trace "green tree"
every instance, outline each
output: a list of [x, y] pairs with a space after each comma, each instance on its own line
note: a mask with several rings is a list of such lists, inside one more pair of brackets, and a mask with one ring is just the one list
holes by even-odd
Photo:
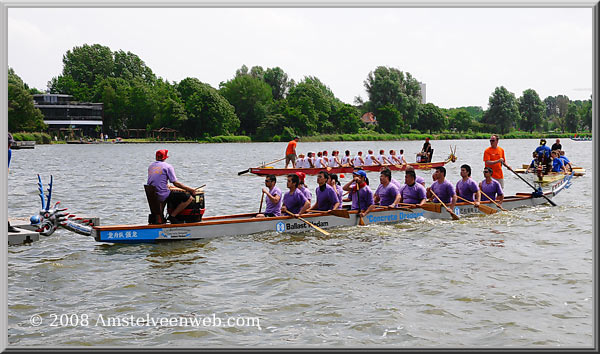
[[63, 71], [61, 76], [52, 79], [49, 84], [51, 92], [71, 94], [78, 100], [83, 101], [91, 101], [91, 97], [95, 84], [103, 79], [112, 75], [114, 66], [113, 54], [109, 47], [104, 46], [97, 44], [91, 45], [85, 44], [80, 47], [74, 47], [72, 51], [70, 49], [63, 57]]
[[265, 141], [270, 141], [276, 136], [280, 136], [284, 133], [284, 128], [288, 126], [288, 120], [284, 115], [280, 113], [273, 114], [267, 115], [260, 125], [257, 130], [256, 136], [258, 140]]
[[523, 96], [518, 99], [518, 103], [521, 120], [519, 121], [521, 130], [532, 132], [535, 130], [540, 130], [542, 125], [542, 121], [546, 111], [546, 107], [535, 90], [531, 89], [528, 89], [523, 92]]
[[99, 82], [94, 89], [93, 101], [103, 103], [103, 130], [120, 131], [128, 128], [128, 121], [130, 117], [130, 100], [131, 88], [129, 84], [126, 80], [119, 78], [107, 77]]
[[157, 111], [151, 126], [152, 129], [158, 129], [162, 127], [167, 127], [181, 131], [187, 120], [187, 117], [183, 103], [179, 95], [174, 86], [159, 78], [154, 87], [154, 96], [157, 102]]
[[568, 109], [565, 118], [565, 127], [568, 132], [576, 132], [578, 131], [579, 123], [579, 118], [577, 110], [577, 106], [572, 103], [568, 105]]
[[517, 101], [514, 94], [509, 92], [505, 87], [501, 86], [496, 88], [490, 97], [487, 111], [485, 111], [482, 121], [495, 131], [499, 132], [501, 134], [505, 134], [511, 131], [520, 118]]
[[447, 127], [447, 122], [443, 113], [438, 107], [431, 103], [426, 103], [428, 104], [420, 105], [418, 116], [417, 127], [420, 131], [429, 131], [430, 133], [433, 131], [441, 131]]
[[352, 105], [343, 103], [338, 105], [335, 110], [331, 115], [330, 120], [334, 128], [334, 132], [341, 133], [349, 133], [353, 134], [358, 132], [361, 125], [360, 112]]
[[273, 99], [278, 100], [284, 99], [287, 94], [294, 83], [294, 81], [288, 79], [288, 75], [279, 67], [269, 68], [265, 71], [263, 78], [266, 83], [271, 87]]
[[291, 89], [287, 97], [287, 101], [288, 105], [284, 114], [287, 118], [292, 128], [300, 135], [312, 135], [317, 132], [328, 133], [333, 132], [334, 127], [329, 118], [334, 111], [336, 106], [340, 102], [334, 96], [330, 89], [326, 86], [317, 78], [308, 76], [303, 79], [303, 80]]
[[136, 55], [130, 52], [125, 52], [121, 50], [114, 52], [114, 62], [113, 69], [111, 76], [124, 79], [128, 81], [132, 80], [136, 78], [141, 80], [147, 84], [154, 84], [156, 80], [156, 77], [150, 68], [146, 66], [143, 60], [142, 60]]
[[462, 132], [466, 132], [470, 129], [472, 125], [472, 120], [473, 122], [471, 115], [467, 111], [463, 109], [459, 109], [451, 114], [451, 119], [450, 126], [458, 131]]
[[551, 96], [549, 96], [544, 99], [545, 109], [545, 116], [547, 120], [551, 120], [550, 119], [558, 114], [557, 102], [555, 97]]
[[177, 88], [181, 94], [184, 104], [187, 117], [188, 118], [184, 125], [184, 135], [191, 137], [203, 137], [233, 134], [239, 127], [240, 121], [235, 114], [235, 109], [217, 90], [195, 78], [186, 78], [177, 85]]
[[[397, 69], [380, 66], [368, 74], [367, 79], [363, 82], [369, 96], [369, 110], [376, 111], [378, 107], [382, 107], [388, 104], [393, 104], [404, 120], [402, 126], [407, 126], [416, 122], [418, 110], [418, 106], [421, 98], [419, 82], [408, 73], [405, 74]], [[390, 111], [387, 107], [383, 111]]]
[[13, 132], [18, 131], [40, 131], [46, 129], [47, 127], [43, 120], [43, 115], [40, 110], [34, 107], [34, 102], [33, 97], [29, 92], [22, 80], [14, 71], [10, 66], [8, 69], [8, 130]]
[[398, 110], [395, 105], [389, 103], [379, 107], [375, 111], [378, 124], [378, 130], [389, 133], [396, 134], [400, 133], [405, 129], [401, 114]]
[[220, 85], [220, 94], [227, 99], [235, 109], [236, 114], [240, 121], [240, 130], [243, 135], [254, 135], [258, 127], [267, 115], [269, 105], [272, 103], [272, 98], [271, 87], [259, 78], [254, 77], [250, 75], [238, 75], [231, 80]]
[[585, 101], [582, 106], [579, 110], [579, 114], [581, 121], [582, 126], [591, 131], [592, 127], [592, 104], [591, 99]]

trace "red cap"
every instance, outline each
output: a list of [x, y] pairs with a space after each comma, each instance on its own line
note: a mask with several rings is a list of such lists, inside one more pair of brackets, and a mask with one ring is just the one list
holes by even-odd
[[427, 136], [426, 141], [429, 141], [431, 139], [428, 137]]
[[300, 181], [304, 181], [306, 176], [306, 174], [302, 172], [296, 172], [296, 175], [299, 177]]
[[168, 150], [164, 149], [162, 149], [157, 151], [156, 152], [156, 160], [162, 161], [168, 158]]

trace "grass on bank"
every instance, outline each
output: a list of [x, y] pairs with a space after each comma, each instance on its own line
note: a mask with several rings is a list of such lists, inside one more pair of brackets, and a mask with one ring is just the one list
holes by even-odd
[[[373, 132], [368, 133], [348, 134], [324, 134], [312, 136], [306, 136], [300, 137], [302, 142], [359, 141], [421, 141], [428, 137], [432, 140], [486, 139], [488, 139], [491, 133], [454, 133], [450, 132], [429, 134], [423, 133], [389, 134], [381, 134]], [[123, 142], [140, 143], [175, 143], [179, 142], [196, 143], [248, 143], [254, 141], [248, 136], [217, 136], [200, 139], [187, 139], [180, 137], [174, 140], [161, 140], [154, 138], [142, 138], [122, 139]], [[537, 139], [544, 138], [548, 139], [563, 138], [572, 138], [576, 133], [569, 133], [550, 132], [546, 133], [534, 132], [532, 133], [520, 131], [516, 131], [509, 133], [500, 135], [500, 139]], [[21, 132], [13, 133], [13, 138], [17, 141], [34, 141], [38, 144], [65, 144], [64, 140], [53, 141], [49, 134], [36, 132], [32, 133]], [[592, 132], [582, 132], [577, 134], [578, 137], [592, 137]], [[111, 141], [115, 139], [108, 139]]]

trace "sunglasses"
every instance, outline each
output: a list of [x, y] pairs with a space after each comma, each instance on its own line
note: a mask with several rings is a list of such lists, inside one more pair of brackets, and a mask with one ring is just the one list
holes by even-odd
[[490, 139], [490, 143], [491, 142], [497, 141], [494, 139]]

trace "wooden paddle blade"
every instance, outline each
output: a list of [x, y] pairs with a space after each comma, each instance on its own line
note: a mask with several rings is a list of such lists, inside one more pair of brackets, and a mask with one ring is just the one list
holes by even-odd
[[441, 213], [441, 205], [436, 203], [425, 203], [421, 208], [428, 211], [434, 212]]
[[447, 209], [447, 210], [451, 216], [453, 220], [460, 220], [460, 217], [453, 212], [449, 209]]
[[364, 220], [363, 220], [362, 216], [359, 216], [359, 225], [361, 226], [365, 226]]
[[238, 172], [238, 176], [240, 176], [241, 175], [249, 172], [249, 169], [246, 170]]
[[350, 218], [348, 210], [342, 209], [334, 209], [336, 210], [331, 210], [329, 213], [332, 215], [339, 217], [348, 218]]
[[314, 228], [318, 231], [322, 233], [327, 236], [331, 235], [330, 234], [330, 233], [319, 227], [313, 224], [302, 218], [298, 218], [303, 221], [310, 226]]
[[481, 204], [478, 206], [479, 210], [480, 210], [486, 214], [490, 215], [491, 214], [497, 213], [497, 210], [486, 205], [481, 205]]

